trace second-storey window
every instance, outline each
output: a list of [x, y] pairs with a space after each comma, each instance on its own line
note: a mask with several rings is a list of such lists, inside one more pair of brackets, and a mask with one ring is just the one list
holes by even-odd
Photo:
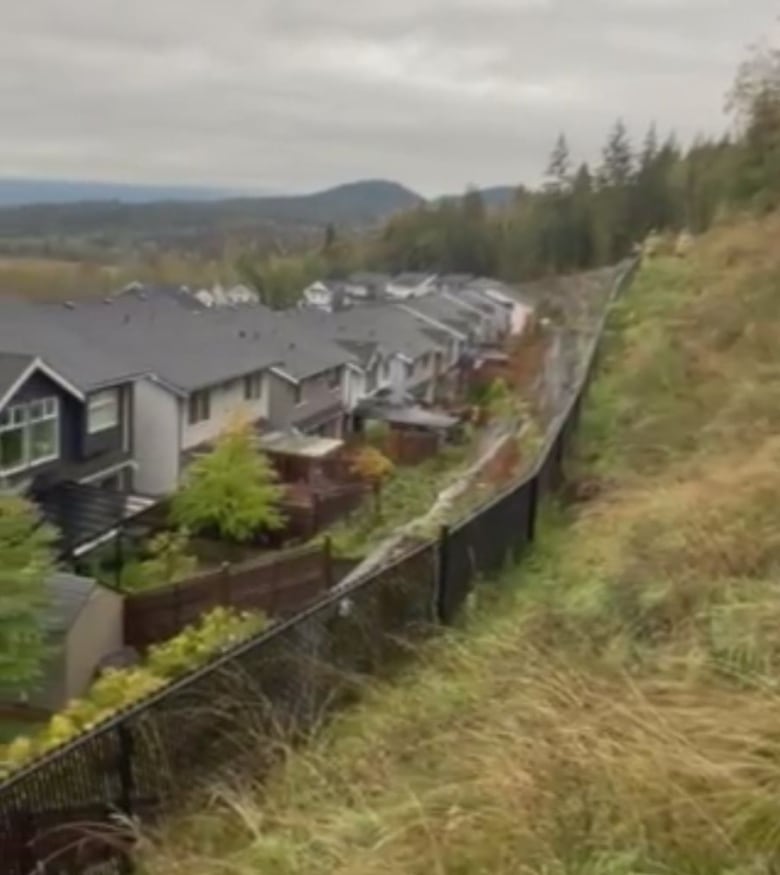
[[210, 392], [207, 390], [202, 390], [191, 394], [189, 398], [188, 413], [188, 420], [191, 425], [210, 419]]
[[9, 407], [0, 414], [0, 473], [8, 474], [56, 459], [59, 455], [59, 406], [57, 398], [49, 398]]
[[119, 423], [120, 397], [118, 389], [97, 392], [88, 399], [88, 433], [93, 434], [117, 427]]
[[329, 389], [334, 390], [340, 388], [341, 384], [341, 373], [340, 369], [336, 368], [328, 372], [327, 377], [327, 384]]
[[262, 373], [255, 373], [244, 377], [244, 396], [245, 400], [258, 400], [262, 398], [263, 390], [263, 377]]
[[294, 402], [296, 406], [303, 404], [304, 400], [304, 394], [303, 383], [297, 383], [294, 387]]

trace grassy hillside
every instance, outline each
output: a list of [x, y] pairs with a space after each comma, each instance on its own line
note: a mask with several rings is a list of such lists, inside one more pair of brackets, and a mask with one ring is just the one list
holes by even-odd
[[567, 510], [549, 510], [543, 538], [531, 560], [485, 594], [464, 628], [421, 650], [417, 666], [397, 682], [369, 690], [365, 704], [345, 714], [260, 788], [245, 774], [216, 792], [210, 805], [170, 826], [144, 854], [153, 875], [294, 875], [453, 875], [715, 873], [742, 875], [776, 872], [780, 863], [780, 259], [780, 217], [710, 232], [686, 260], [662, 257], [646, 263], [628, 297], [616, 308], [599, 379], [588, 402], [582, 459]]

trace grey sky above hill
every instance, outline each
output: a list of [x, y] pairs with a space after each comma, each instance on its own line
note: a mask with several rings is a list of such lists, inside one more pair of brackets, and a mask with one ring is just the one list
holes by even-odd
[[461, 190], [468, 182], [480, 185], [538, 180], [558, 131], [565, 129], [576, 154], [595, 159], [609, 125], [621, 114], [639, 139], [652, 119], [687, 139], [698, 133], [724, 130], [723, 98], [748, 44], [776, 32], [777, 0], [332, 0], [165, 0], [161, 2], [114, 0], [33, 0], [6, 4], [0, 33], [0, 174], [207, 185], [301, 191], [365, 177], [395, 178], [426, 194]]

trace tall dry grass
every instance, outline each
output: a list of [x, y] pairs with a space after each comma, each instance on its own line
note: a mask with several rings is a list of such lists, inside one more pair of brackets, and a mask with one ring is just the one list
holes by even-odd
[[518, 875], [630, 875], [656, 873], [755, 875], [780, 870], [780, 279], [780, 217], [717, 229], [698, 243], [688, 258], [649, 261], [614, 318], [603, 371], [588, 406], [581, 476], [600, 485], [592, 501], [550, 514], [534, 557], [489, 594], [466, 629], [424, 647], [418, 667], [403, 679], [371, 689], [364, 704], [343, 715], [262, 785], [241, 773], [215, 787], [212, 797], [147, 840], [141, 856], [149, 874], [312, 875]]

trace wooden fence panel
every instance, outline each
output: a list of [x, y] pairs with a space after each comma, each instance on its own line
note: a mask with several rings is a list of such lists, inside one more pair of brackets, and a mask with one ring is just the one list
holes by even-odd
[[125, 601], [124, 632], [126, 645], [142, 650], [153, 644], [171, 638], [187, 626], [195, 623], [205, 614], [219, 606], [230, 607], [243, 611], [260, 610], [273, 617], [287, 616], [300, 610], [327, 589], [331, 579], [329, 550], [325, 547], [315, 546], [236, 565], [225, 565], [221, 570], [203, 575], [154, 591], [128, 596]]

